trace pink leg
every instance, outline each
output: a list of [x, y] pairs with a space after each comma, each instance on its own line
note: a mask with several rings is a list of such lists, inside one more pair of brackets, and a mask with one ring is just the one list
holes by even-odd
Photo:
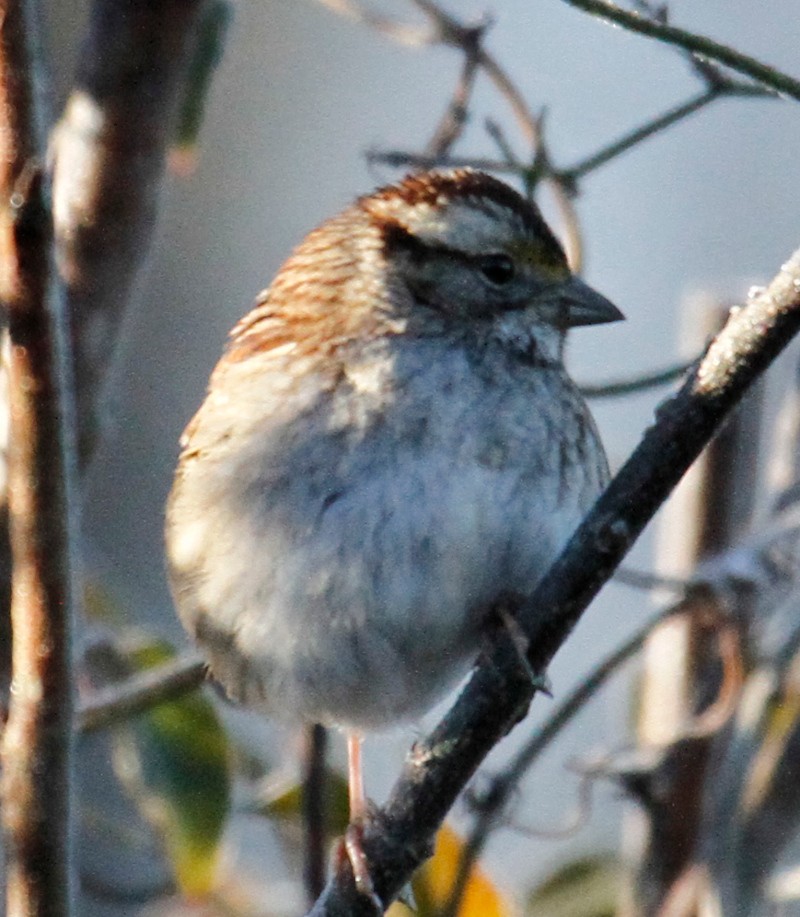
[[351, 865], [356, 886], [359, 892], [371, 900], [377, 914], [383, 914], [382, 904], [374, 889], [362, 844], [363, 824], [367, 809], [366, 799], [364, 790], [361, 754], [362, 737], [358, 732], [348, 731], [347, 736], [349, 801], [350, 805], [350, 823], [344, 836], [344, 848]]
[[349, 802], [350, 808], [350, 821], [355, 822], [363, 818], [366, 812], [366, 802], [364, 790], [362, 762], [361, 757], [362, 737], [358, 732], [348, 731], [347, 736], [348, 767]]

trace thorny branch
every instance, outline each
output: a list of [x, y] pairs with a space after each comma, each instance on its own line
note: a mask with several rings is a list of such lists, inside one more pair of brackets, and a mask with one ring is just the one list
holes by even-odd
[[6, 887], [7, 914], [65, 917], [71, 913], [70, 825], [73, 689], [71, 661], [71, 633], [74, 610], [72, 575], [73, 515], [73, 464], [68, 432], [72, 426], [71, 380], [66, 358], [64, 305], [52, 279], [52, 232], [47, 183], [43, 173], [45, 116], [39, 95], [38, 10], [33, 0], [6, 0], [0, 3], [0, 299], [7, 315], [10, 350], [8, 361], [10, 432], [8, 459], [8, 505], [13, 572], [11, 585], [12, 683], [8, 720], [2, 739], [2, 821], [7, 868]]
[[[534, 672], [543, 673], [589, 604], [666, 497], [744, 393], [800, 329], [800, 253], [799, 249], [770, 283], [743, 308], [732, 310], [728, 321], [679, 392], [660, 407], [657, 419], [520, 612], [519, 621], [531, 640], [527, 661]], [[363, 831], [363, 847], [375, 889], [385, 904], [392, 900], [416, 866], [428, 855], [432, 837], [455, 800], [489, 750], [524, 714], [535, 689], [509, 638], [502, 634], [490, 658], [480, 664], [456, 703], [432, 734], [414, 746], [387, 803], [370, 818]], [[311, 913], [316, 916], [373, 914], [370, 900], [357, 892], [349, 866], [344, 858]]]

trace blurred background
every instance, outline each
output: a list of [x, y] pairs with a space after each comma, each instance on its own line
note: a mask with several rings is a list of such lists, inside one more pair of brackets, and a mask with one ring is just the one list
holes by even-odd
[[[162, 516], [182, 429], [202, 399], [207, 378], [232, 327], [305, 232], [358, 195], [399, 176], [396, 170], [366, 164], [367, 149], [422, 150], [450, 98], [460, 70], [461, 57], [452, 49], [406, 49], [310, 0], [239, 0], [207, 105], [197, 168], [190, 177], [169, 179], [154, 249], [126, 323], [108, 393], [108, 427], [85, 484], [84, 530], [88, 575], [103, 586], [126, 617], [177, 643], [184, 641], [168, 596], [162, 558]], [[585, 278], [625, 311], [627, 323], [579, 330], [572, 336], [567, 363], [575, 379], [592, 383], [658, 369], [680, 358], [677, 317], [682, 303], [700, 293], [734, 302], [773, 275], [800, 239], [800, 118], [796, 104], [784, 100], [722, 100], [586, 177], [576, 203], [586, 245]], [[600, 23], [556, 0], [467, 0], [447, 7], [463, 19], [490, 13], [495, 20], [486, 45], [507, 70], [535, 112], [546, 109], [546, 140], [555, 164], [567, 167], [701, 88], [683, 57], [673, 49]], [[514, 819], [532, 827], [558, 827], [575, 805], [577, 782], [564, 763], [626, 746], [632, 706], [632, 679], [617, 679], [583, 714], [526, 782]], [[797, 75], [800, 23], [795, 0], [671, 2], [670, 19]], [[559, 862], [584, 850], [618, 847], [621, 804], [617, 792], [603, 784], [596, 789], [590, 820], [581, 831], [561, 841], [498, 833], [484, 861], [499, 886], [520, 893]], [[645, 617], [647, 596], [613, 583], [600, 596], [554, 662], [550, 675], [558, 698]], [[614, 467], [632, 450], [665, 390], [592, 404]], [[88, 4], [74, 0], [47, 3], [47, 27], [58, 111], [68, 89]], [[481, 78], [459, 155], [495, 156], [483, 119], [495, 118], [521, 157], [528, 155], [504, 100]], [[414, 736], [436, 721], [436, 711], [422, 723], [369, 739], [365, 750], [368, 794], [381, 802]], [[258, 875], [292, 876], [267, 828], [248, 822], [231, 830], [227, 859]], [[275, 766], [294, 766], [289, 730], [227, 710], [235, 734]], [[490, 758], [485, 770], [494, 771], [553, 704], [539, 697], [530, 716]], [[652, 530], [647, 531], [628, 563], [645, 570], [651, 566]], [[371, 4], [388, 15], [415, 20], [414, 10], [399, 1]], [[129, 914], [131, 906], [86, 903], [84, 913]], [[335, 736], [332, 755], [343, 763], [343, 741]], [[552, 204], [544, 195], [540, 202], [559, 231]]]

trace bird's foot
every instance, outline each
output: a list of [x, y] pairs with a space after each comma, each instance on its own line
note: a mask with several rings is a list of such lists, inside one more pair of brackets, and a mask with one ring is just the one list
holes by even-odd
[[511, 594], [500, 599], [493, 607], [492, 613], [497, 623], [509, 638], [517, 656], [521, 669], [527, 674], [534, 692], [540, 692], [552, 697], [552, 686], [549, 678], [546, 673], [535, 672], [528, 659], [528, 653], [530, 646], [530, 639], [521, 626], [515, 615], [523, 599], [521, 595]]
[[349, 823], [339, 846], [338, 856], [349, 861], [357, 891], [370, 902], [376, 914], [380, 915], [384, 913], [383, 903], [375, 890], [363, 846], [364, 823], [360, 821]]

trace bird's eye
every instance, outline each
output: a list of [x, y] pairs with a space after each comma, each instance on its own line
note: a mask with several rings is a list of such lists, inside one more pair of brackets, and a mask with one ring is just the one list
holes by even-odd
[[515, 272], [514, 261], [507, 255], [500, 253], [483, 256], [478, 262], [478, 267], [480, 271], [487, 280], [494, 285], [499, 286], [505, 285], [513, 279]]

